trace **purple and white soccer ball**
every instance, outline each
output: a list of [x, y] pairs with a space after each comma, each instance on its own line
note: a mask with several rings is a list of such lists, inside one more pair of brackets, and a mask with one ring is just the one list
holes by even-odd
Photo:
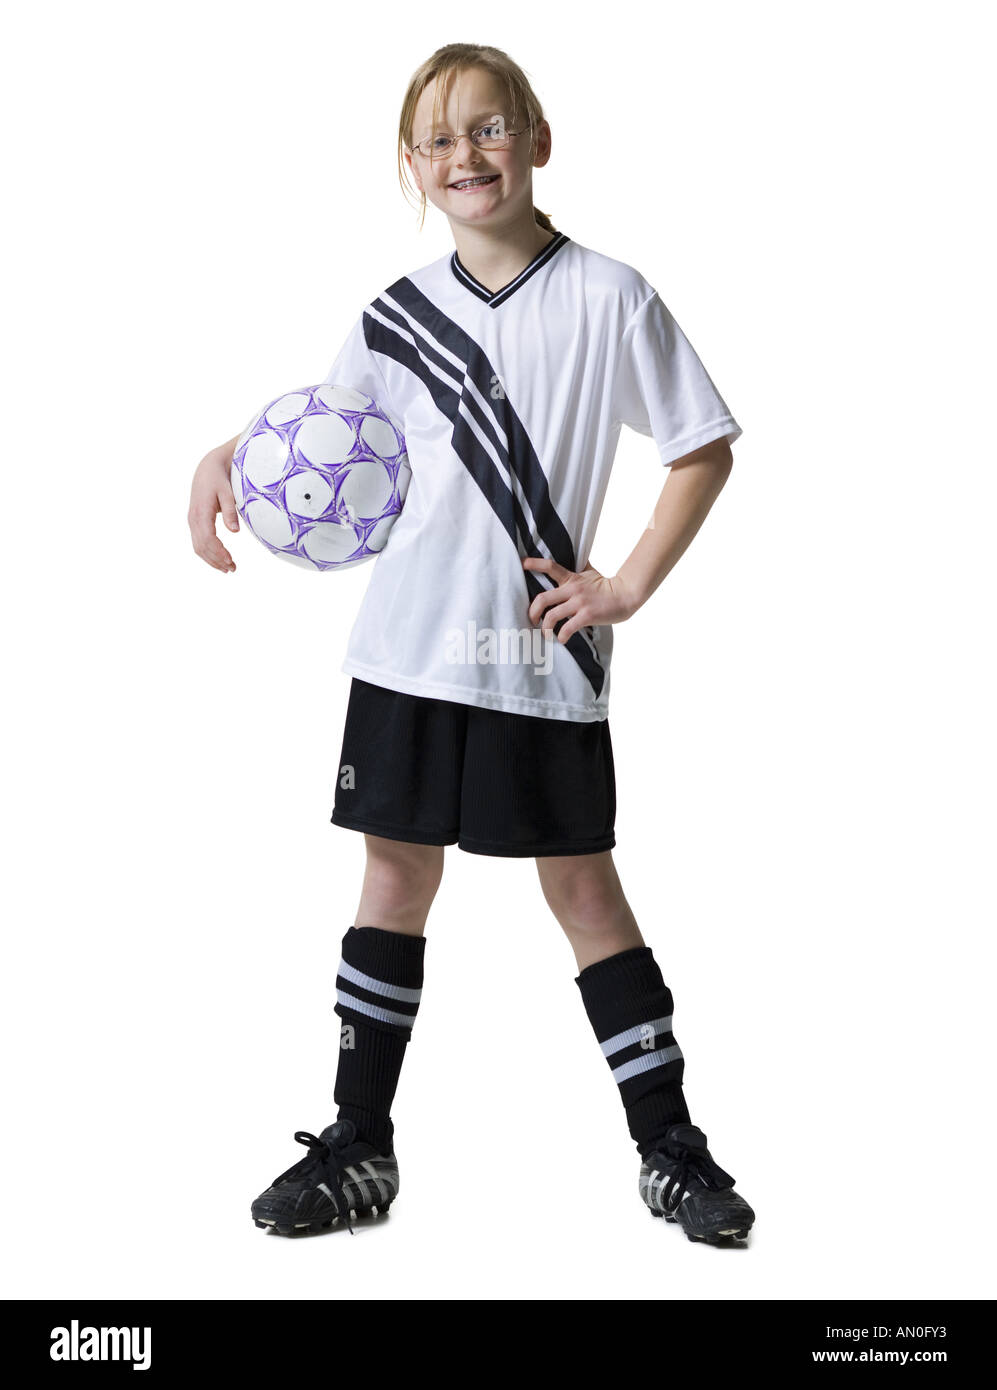
[[391, 528], [400, 513], [411, 477], [405, 442], [373, 398], [350, 387], [324, 383], [287, 393], [270, 402], [248, 425], [236, 443], [230, 477], [237, 507], [250, 530], [271, 552], [292, 563], [315, 571], [338, 570], [371, 561], [384, 547]]

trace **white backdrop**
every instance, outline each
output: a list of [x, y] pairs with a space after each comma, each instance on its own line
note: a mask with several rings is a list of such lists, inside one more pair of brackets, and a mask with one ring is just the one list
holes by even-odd
[[[5, 917], [4, 1295], [16, 1298], [985, 1298], [996, 1292], [974, 1190], [988, 1185], [992, 1153], [993, 793], [993, 299], [985, 9], [976, 5], [619, 4], [595, 17], [523, 3], [425, 25], [409, 4], [200, 3], [53, 5], [16, 14], [3, 99], [8, 164], [4, 306], [7, 468]], [[535, 200], [572, 239], [637, 267], [663, 295], [743, 427], [730, 480], [692, 546], [643, 611], [617, 630], [610, 712], [620, 796], [615, 858], [632, 908], [672, 990], [691, 1113], [758, 1216], [748, 1251], [696, 1247], [643, 1209], [624, 1110], [582, 1008], [570, 949], [541, 897], [534, 864], [448, 852], [444, 882], [428, 923], [425, 991], [394, 1110], [403, 1188], [388, 1220], [358, 1233], [284, 1242], [252, 1225], [250, 1200], [303, 1152], [291, 1136], [334, 1119], [335, 970], [360, 889], [363, 837], [328, 823], [349, 683], [338, 667], [370, 570], [314, 576], [273, 560], [247, 532], [220, 532], [239, 569], [224, 577], [193, 555], [185, 516], [196, 463], [279, 391], [323, 378], [362, 306], [395, 278], [452, 249], [447, 223], [431, 207], [421, 234], [394, 170], [398, 109], [410, 74], [440, 43], [468, 39], [504, 47], [531, 76], [554, 132], [552, 161], [535, 175]], [[625, 431], [592, 561], [612, 574], [639, 538], [664, 479], [653, 442]]]

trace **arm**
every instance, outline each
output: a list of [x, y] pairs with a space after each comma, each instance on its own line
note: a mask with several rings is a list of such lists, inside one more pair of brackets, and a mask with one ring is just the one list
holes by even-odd
[[726, 482], [733, 464], [729, 441], [725, 438], [709, 443], [672, 464], [647, 529], [615, 576], [605, 578], [589, 564], [584, 571], [574, 573], [548, 559], [524, 558], [524, 568], [547, 573], [559, 586], [538, 596], [529, 607], [529, 620], [550, 631], [565, 618], [556, 638], [564, 644], [578, 628], [625, 621], [649, 599], [691, 543]]

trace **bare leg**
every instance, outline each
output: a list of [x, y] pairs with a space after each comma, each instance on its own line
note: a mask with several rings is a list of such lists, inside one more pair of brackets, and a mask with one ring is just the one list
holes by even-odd
[[645, 945], [637, 924], [623, 891], [610, 850], [601, 853], [573, 856], [537, 857], [536, 863], [542, 889], [547, 902], [566, 935], [574, 952], [579, 971], [616, 953]]
[[413, 936], [423, 935], [429, 911], [442, 879], [444, 860], [444, 847], [396, 841], [365, 833], [367, 860], [361, 896], [355, 919], [356, 927], [369, 926]]
[[351, 1121], [359, 1132], [382, 1154], [388, 1153], [394, 1141], [390, 1114], [421, 993], [426, 919], [443, 875], [444, 847], [406, 843], [366, 833], [366, 869], [355, 921], [343, 938], [343, 956], [337, 984], [336, 1012], [343, 1022], [334, 1097], [339, 1109], [338, 1118]]

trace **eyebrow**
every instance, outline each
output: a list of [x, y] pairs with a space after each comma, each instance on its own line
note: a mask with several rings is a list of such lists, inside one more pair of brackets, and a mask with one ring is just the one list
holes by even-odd
[[[497, 114], [504, 116], [504, 112], [501, 107], [497, 112], [493, 106], [485, 112], [480, 113], [471, 118], [471, 128], [474, 129], [480, 121], [490, 119]], [[435, 126], [422, 125], [419, 129], [428, 134], [435, 130], [446, 128], [448, 124], [447, 119], [441, 118], [439, 124]]]

